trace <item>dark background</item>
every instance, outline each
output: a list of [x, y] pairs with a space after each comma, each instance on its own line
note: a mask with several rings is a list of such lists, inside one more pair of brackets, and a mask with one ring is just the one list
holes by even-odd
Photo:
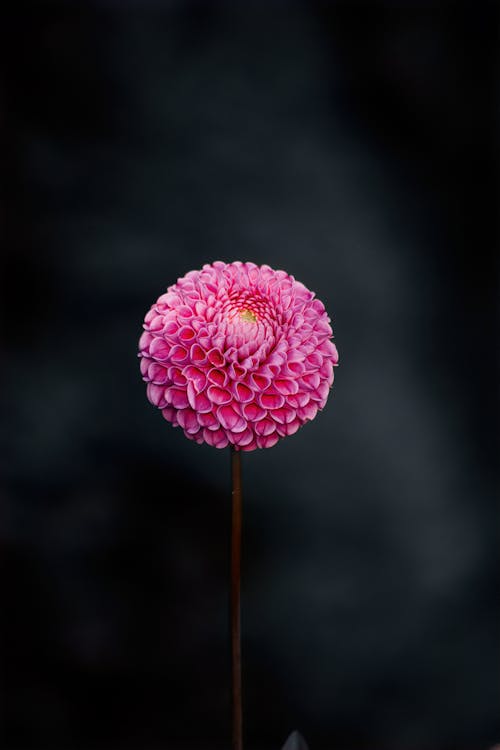
[[497, 3], [335, 2], [284, 3], [95, 0], [87, 3], [14, 3], [0, 14], [1, 204], [3, 259], [3, 498], [0, 511], [2, 670], [1, 747], [8, 750], [229, 747], [227, 611], [229, 455], [188, 441], [147, 403], [135, 356], [143, 317], [152, 302], [180, 275], [209, 261], [242, 259], [286, 269], [318, 293], [333, 318], [341, 362], [327, 409], [315, 421], [271, 450], [245, 455], [243, 646], [247, 748], [277, 750], [293, 728], [301, 729], [312, 750], [481, 750], [500, 740], [497, 466], [497, 286], [496, 247], [499, 12]]

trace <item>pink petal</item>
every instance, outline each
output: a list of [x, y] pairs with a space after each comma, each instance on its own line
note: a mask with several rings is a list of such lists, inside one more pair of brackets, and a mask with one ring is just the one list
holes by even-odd
[[193, 311], [189, 306], [185, 305], [181, 305], [181, 306], [177, 308], [177, 314], [180, 319], [188, 319], [192, 317], [193, 315]]
[[229, 373], [230, 377], [234, 380], [239, 380], [243, 378], [246, 374], [247, 370], [236, 363], [232, 362], [229, 368]]
[[190, 406], [193, 410], [196, 410], [196, 400], [197, 392], [193, 382], [189, 380], [186, 390], [188, 402]]
[[175, 386], [176, 385], [181, 386], [185, 386], [187, 382], [186, 377], [183, 375], [181, 370], [178, 367], [172, 366], [168, 368], [168, 374], [169, 378]]
[[218, 429], [220, 425], [215, 415], [211, 411], [206, 413], [198, 413], [197, 418], [200, 425], [209, 429]]
[[232, 398], [231, 393], [227, 390], [214, 385], [210, 385], [207, 390], [207, 394], [210, 399], [214, 404], [221, 405], [227, 404], [231, 402]]
[[294, 419], [293, 421], [288, 424], [284, 425], [285, 432], [287, 436], [289, 436], [297, 432], [301, 425], [300, 420], [298, 419]]
[[176, 307], [179, 301], [179, 295], [173, 292], [169, 292], [159, 296], [158, 303], [166, 304], [170, 307]]
[[156, 314], [152, 318], [149, 322], [148, 326], [148, 330], [152, 332], [158, 332], [162, 330], [164, 326], [164, 316]]
[[310, 396], [309, 392], [303, 393], [305, 392], [298, 392], [297, 394], [289, 396], [287, 399], [287, 404], [293, 408], [304, 407], [310, 400]]
[[292, 394], [296, 394], [298, 390], [298, 385], [296, 380], [282, 378], [274, 380], [273, 385], [276, 390], [280, 393], [286, 396]]
[[176, 423], [177, 425], [177, 410], [172, 407], [168, 406], [162, 409], [162, 414], [164, 418], [168, 421], [172, 423]]
[[157, 359], [164, 361], [168, 359], [171, 349], [171, 345], [164, 340], [164, 339], [160, 337], [155, 337], [152, 341], [150, 345], [149, 352], [151, 356]]
[[271, 419], [265, 418], [255, 424], [255, 431], [258, 435], [263, 436], [269, 435], [276, 431], [276, 425]]
[[334, 343], [330, 339], [326, 339], [326, 340], [322, 342], [319, 348], [323, 355], [331, 358], [335, 365], [338, 363], [339, 357], [337, 349]]
[[244, 446], [239, 446], [241, 450], [247, 452], [255, 450], [258, 448], [257, 442], [255, 438], [254, 438], [251, 443], [248, 444]]
[[261, 448], [269, 448], [274, 446], [279, 440], [279, 435], [276, 433], [265, 436], [259, 437], [257, 439], [257, 445]]
[[216, 294], [218, 293], [218, 288], [215, 283], [210, 282], [206, 281], [208, 282], [204, 282], [204, 285], [208, 291], [215, 295]]
[[288, 367], [293, 362], [302, 362], [305, 358], [304, 353], [297, 349], [292, 349], [287, 352], [287, 359]]
[[319, 373], [315, 372], [307, 373], [301, 376], [301, 380], [305, 387], [313, 390], [317, 388], [320, 382], [320, 378]]
[[281, 368], [282, 364], [287, 360], [286, 354], [281, 352], [273, 351], [270, 355], [266, 363], [268, 367], [276, 367]]
[[168, 402], [177, 409], [182, 409], [187, 408], [189, 404], [186, 391], [177, 388], [171, 387], [166, 390], [166, 397]]
[[317, 352], [313, 352], [306, 357], [306, 363], [312, 368], [320, 368], [323, 362], [323, 358], [320, 353], [316, 351]]
[[323, 333], [329, 336], [333, 335], [331, 327], [328, 322], [326, 318], [320, 318], [315, 321], [314, 328], [317, 333]]
[[334, 379], [334, 364], [330, 361], [326, 360], [320, 369], [320, 375], [328, 384], [330, 387], [333, 383]]
[[323, 381], [318, 386], [314, 393], [311, 393], [311, 398], [321, 402], [325, 402], [328, 396], [330, 390], [329, 386], [327, 382]]
[[212, 431], [205, 429], [203, 431], [203, 437], [206, 443], [214, 447], [221, 449], [226, 447], [229, 443], [226, 433], [222, 430], [218, 430]]
[[184, 408], [186, 409], [179, 410], [177, 414], [177, 418], [179, 425], [189, 434], [193, 434], [199, 431], [199, 425], [196, 414], [193, 410], [189, 408]]
[[275, 409], [269, 412], [270, 417], [277, 422], [284, 424], [292, 422], [296, 417], [296, 410], [284, 407], [282, 408]]
[[219, 370], [213, 367], [208, 373], [208, 378], [210, 382], [223, 388], [226, 384], [228, 379], [227, 374], [223, 370]]
[[258, 403], [265, 409], [273, 409], [280, 408], [285, 402], [284, 398], [281, 394], [266, 392], [257, 396]]
[[195, 397], [193, 398], [194, 404], [194, 410], [198, 413], [206, 413], [211, 412], [213, 408], [213, 404], [207, 396], [205, 392], [193, 396]]
[[319, 343], [318, 339], [316, 335], [311, 335], [303, 343], [299, 348], [299, 350], [304, 358], [313, 352], [317, 350]]
[[212, 343], [214, 348], [222, 353], [223, 348], [225, 343], [225, 336], [223, 333], [219, 333], [217, 328], [215, 325], [214, 329], [214, 333], [212, 335]]
[[266, 363], [265, 367], [261, 368], [263, 372], [265, 370], [270, 373], [271, 378], [273, 378], [280, 374], [281, 371], [283, 366], [282, 364], [272, 364]]
[[163, 331], [164, 335], [175, 337], [179, 329], [179, 328], [178, 324], [174, 321], [169, 321], [165, 326]]
[[148, 352], [149, 350], [150, 344], [153, 339], [153, 337], [148, 332], [144, 332], [141, 336], [139, 340], [139, 344], [138, 347], [141, 352]]
[[268, 412], [264, 409], [263, 409], [253, 402], [249, 404], [245, 404], [242, 409], [243, 415], [248, 421], [253, 422], [259, 421], [265, 417]]
[[300, 420], [305, 421], [309, 421], [315, 418], [318, 411], [318, 407], [315, 402], [311, 402], [304, 407], [297, 410], [297, 415]]
[[248, 428], [239, 433], [233, 434], [234, 444], [241, 447], [248, 445], [253, 441], [254, 437], [252, 430]]
[[187, 359], [188, 353], [187, 349], [180, 345], [174, 345], [170, 352], [170, 358], [172, 362], [179, 363], [183, 363]]
[[305, 368], [304, 363], [300, 361], [288, 361], [283, 368], [283, 372], [289, 374], [294, 377], [296, 377], [300, 375], [304, 372]]
[[249, 280], [253, 285], [257, 284], [260, 275], [258, 266], [250, 262], [246, 263], [246, 268], [248, 275]]
[[182, 374], [190, 381], [192, 381], [196, 392], [199, 393], [205, 388], [207, 380], [205, 373], [200, 370], [196, 367], [192, 365], [188, 365], [183, 369]]
[[178, 336], [179, 340], [188, 345], [193, 340], [195, 336], [195, 332], [191, 327], [187, 326], [183, 326], [178, 332]]
[[149, 366], [150, 368], [151, 360], [147, 357], [142, 356], [140, 362], [140, 368], [141, 376], [142, 374], [144, 380], [150, 380], [150, 378], [148, 374]]
[[149, 326], [152, 320], [156, 317], [157, 313], [157, 309], [153, 306], [147, 313], [144, 319], [144, 327]]
[[223, 427], [234, 432], [242, 432], [247, 426], [246, 420], [244, 419], [235, 411], [233, 407], [229, 405], [219, 407], [217, 411], [217, 415], [220, 422]]
[[[189, 410], [189, 414], [186, 415], [186, 422], [185, 431], [189, 434], [195, 434], [199, 431], [200, 427], [196, 417], [195, 413]], [[180, 412], [179, 413], [187, 412], [187, 409]]]
[[165, 388], [159, 385], [149, 383], [147, 387], [147, 396], [149, 401], [155, 406], [159, 408], [162, 408], [167, 405], [167, 401], [165, 399]]
[[305, 320], [304, 316], [299, 313], [296, 313], [293, 317], [291, 323], [292, 327], [296, 329], [301, 329], [305, 322]]
[[206, 329], [200, 329], [198, 332], [198, 341], [201, 346], [204, 350], [210, 350], [212, 345], [212, 340], [206, 331]]
[[266, 376], [254, 373], [250, 374], [250, 380], [255, 389], [261, 391], [266, 389], [270, 384], [270, 379]]
[[216, 348], [214, 348], [209, 351], [208, 355], [208, 359], [210, 363], [216, 367], [222, 367], [225, 361], [224, 357], [221, 351]]
[[311, 306], [314, 310], [317, 315], [322, 316], [325, 312], [325, 307], [323, 303], [318, 299], [316, 297], [311, 304]]
[[192, 345], [190, 352], [190, 358], [193, 363], [199, 365], [205, 363], [207, 358], [205, 352], [198, 343]]
[[[153, 383], [161, 385], [165, 383], [168, 379], [168, 369], [160, 364], [155, 362], [150, 362], [148, 369], [148, 377]], [[149, 360], [144, 360], [147, 362]]]
[[235, 387], [235, 391], [237, 399], [242, 403], [248, 403], [253, 399], [254, 395], [251, 389], [242, 383], [237, 383]]

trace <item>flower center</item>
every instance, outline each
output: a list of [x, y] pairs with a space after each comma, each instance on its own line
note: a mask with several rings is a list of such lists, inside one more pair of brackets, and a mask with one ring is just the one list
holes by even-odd
[[257, 317], [254, 312], [253, 312], [249, 309], [241, 309], [239, 312], [239, 316], [242, 321], [247, 322], [256, 323], [257, 321]]

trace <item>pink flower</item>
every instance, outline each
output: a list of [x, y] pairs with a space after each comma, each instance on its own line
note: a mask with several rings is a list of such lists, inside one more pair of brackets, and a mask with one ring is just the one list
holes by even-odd
[[337, 349], [331, 340], [332, 330], [324, 305], [306, 287], [284, 271], [237, 261], [229, 264], [218, 261], [197, 271], [189, 272], [161, 296], [146, 315], [139, 347], [141, 372], [146, 383], [148, 400], [162, 411], [164, 418], [175, 426], [180, 425], [188, 439], [222, 448], [231, 445], [246, 451], [274, 446], [282, 437], [294, 434], [305, 422], [312, 420], [325, 405], [334, 379], [333, 367], [338, 363]]

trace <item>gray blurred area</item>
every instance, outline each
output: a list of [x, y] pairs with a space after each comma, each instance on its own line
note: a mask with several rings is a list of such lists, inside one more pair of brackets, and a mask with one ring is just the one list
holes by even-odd
[[245, 728], [248, 750], [279, 748], [296, 728], [312, 750], [485, 750], [499, 740], [498, 455], [497, 270], [496, 265], [498, 8], [486, 1], [470, 6], [406, 2], [256, 3], [95, 0], [84, 4], [65, 2], [18, 3], [1, 12], [2, 208], [4, 259], [3, 499], [0, 508], [0, 554], [3, 561], [1, 746], [8, 750], [228, 748], [229, 744], [229, 652], [227, 640], [227, 584], [229, 516], [229, 453], [189, 442], [148, 404], [135, 355], [143, 317], [152, 302], [181, 275], [212, 260], [247, 260], [285, 269], [317, 293], [332, 317], [341, 361], [328, 405], [315, 421], [272, 449], [244, 455], [243, 641]]

